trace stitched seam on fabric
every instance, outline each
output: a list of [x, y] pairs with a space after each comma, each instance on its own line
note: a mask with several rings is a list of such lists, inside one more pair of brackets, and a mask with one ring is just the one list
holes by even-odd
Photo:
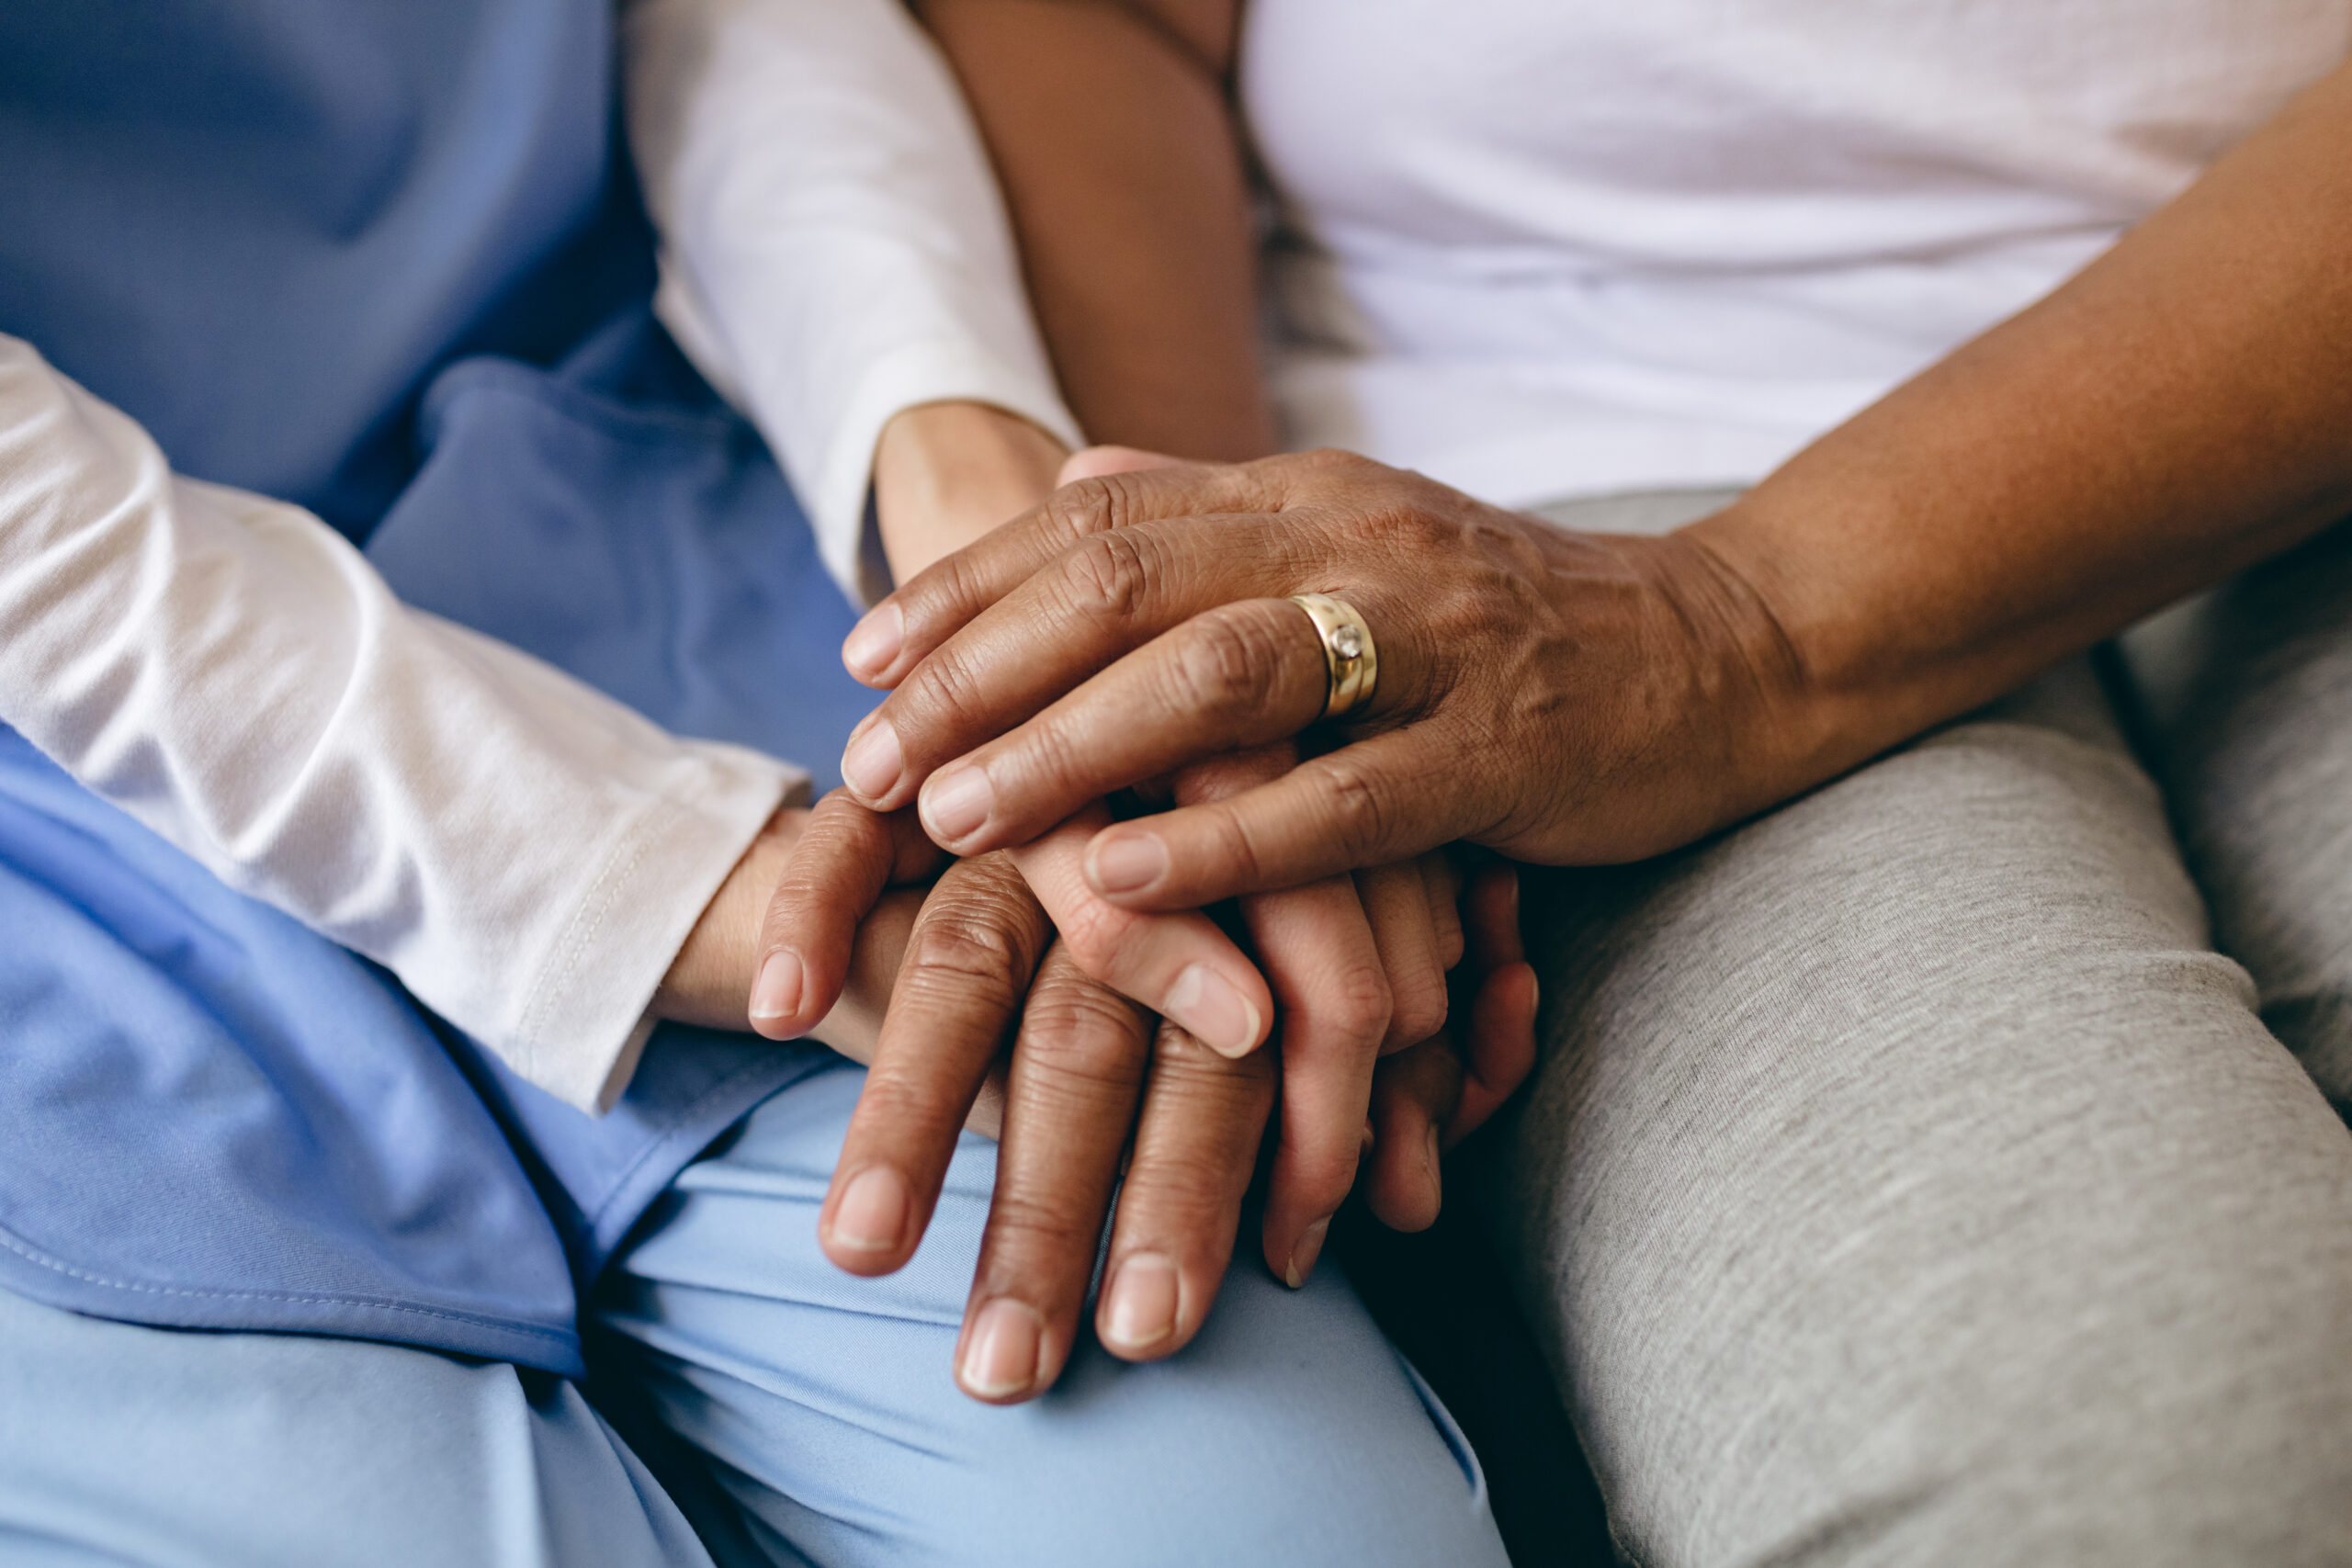
[[301, 1295], [284, 1292], [170, 1287], [107, 1278], [69, 1265], [0, 1228], [0, 1246], [33, 1264], [83, 1282], [130, 1292], [198, 1299], [266, 1301], [288, 1304], [362, 1306], [513, 1332], [561, 1343], [571, 1337], [562, 1331], [475, 1314], [423, 1307], [372, 1296], [341, 1293]]
[[[633, 873], [648, 849], [650, 835], [642, 818], [632, 830], [632, 840], [626, 860], [610, 858], [584, 898], [559, 949], [564, 953], [561, 969], [537, 987], [517, 1027], [526, 1061], [518, 1066], [519, 1074], [534, 1082], [539, 1050], [538, 1029], [542, 1016], [570, 980], [582, 957], [602, 928], [619, 887]], [[673, 804], [671, 795], [658, 796], [661, 807], [667, 808]]]

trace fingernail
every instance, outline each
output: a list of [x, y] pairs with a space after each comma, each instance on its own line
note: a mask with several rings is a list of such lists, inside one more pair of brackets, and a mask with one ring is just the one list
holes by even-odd
[[837, 1244], [859, 1251], [886, 1251], [898, 1246], [903, 1234], [909, 1205], [905, 1182], [896, 1170], [887, 1166], [874, 1166], [855, 1175], [846, 1187], [835, 1207], [829, 1237]]
[[1442, 1157], [1440, 1131], [1433, 1122], [1425, 1129], [1424, 1162], [1426, 1169], [1433, 1187], [1438, 1187], [1442, 1180]]
[[922, 793], [918, 809], [926, 828], [935, 840], [951, 841], [963, 839], [984, 825], [992, 807], [993, 787], [985, 771], [978, 766], [964, 766], [942, 775], [934, 775]]
[[804, 968], [797, 955], [787, 950], [775, 952], [762, 965], [749, 1004], [750, 1016], [755, 1020], [772, 1020], [793, 1016], [799, 1009], [804, 984]]
[[1311, 1273], [1324, 1244], [1329, 1224], [1328, 1217], [1313, 1224], [1304, 1232], [1292, 1251], [1285, 1271], [1286, 1283], [1294, 1290], [1300, 1288]]
[[1145, 888], [1166, 874], [1170, 862], [1164, 842], [1154, 833], [1136, 833], [1109, 838], [1095, 844], [1087, 858], [1087, 876], [1100, 892], [1123, 893]]
[[902, 612], [895, 603], [887, 602], [864, 615], [844, 639], [842, 651], [844, 665], [854, 674], [875, 675], [885, 670], [899, 652], [903, 644], [904, 623]]
[[1141, 1350], [1160, 1343], [1175, 1333], [1180, 1288], [1178, 1271], [1170, 1258], [1153, 1252], [1131, 1255], [1120, 1266], [1112, 1286], [1102, 1333], [1106, 1341], [1124, 1349]]
[[959, 1365], [958, 1379], [967, 1393], [985, 1398], [1001, 1398], [1028, 1390], [1037, 1380], [1043, 1323], [1034, 1309], [1009, 1298], [998, 1298], [985, 1305], [976, 1321]]
[[903, 766], [899, 739], [889, 722], [876, 717], [852, 740], [842, 760], [842, 775], [850, 787], [870, 801], [881, 798], [896, 784]]
[[1160, 1010], [1211, 1048], [1230, 1058], [1246, 1055], [1259, 1042], [1261, 1021], [1258, 1009], [1221, 974], [1204, 964], [1195, 964], [1184, 969], [1168, 993]]

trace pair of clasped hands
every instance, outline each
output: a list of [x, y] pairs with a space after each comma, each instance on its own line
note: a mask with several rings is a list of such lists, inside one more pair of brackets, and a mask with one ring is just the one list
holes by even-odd
[[[1053, 647], [1005, 628], [1036, 590], [1070, 584], [1065, 547], [1102, 533], [1119, 480], [1077, 486], [916, 578], [866, 615], [843, 646], [852, 673], [894, 694], [851, 738], [839, 789], [799, 822], [767, 907], [750, 1010], [753, 1028], [775, 1039], [814, 1033], [870, 1066], [819, 1224], [824, 1250], [849, 1272], [878, 1276], [902, 1267], [917, 1249], [964, 1126], [1001, 1136], [994, 1198], [955, 1367], [960, 1387], [979, 1400], [1015, 1403], [1050, 1387], [1073, 1348], [1114, 1189], [1119, 1198], [1094, 1323], [1102, 1345], [1129, 1360], [1168, 1356], [1199, 1330], [1227, 1267], [1272, 1119], [1261, 1239], [1266, 1264], [1295, 1287], [1313, 1269], [1332, 1215], [1362, 1175], [1374, 1213], [1401, 1229], [1428, 1225], [1441, 1202], [1439, 1153], [1476, 1127], [1516, 1088], [1532, 1062], [1535, 980], [1519, 948], [1516, 878], [1507, 863], [1446, 850], [1250, 891], [1219, 909], [1218, 867], [1187, 857], [1193, 875], [1171, 879], [1112, 834], [1114, 795], [1144, 808], [1221, 802], [1293, 772], [1327, 687], [1312, 622], [1287, 604], [1315, 664], [1313, 690], [1265, 707], [1239, 690], [1202, 709], [1204, 668], [1152, 703], [1117, 694], [1107, 727], [1090, 679], [1158, 628], [1114, 615], [1118, 585], [1044, 608]], [[901, 950], [879, 1027], [824, 1029], [871, 947]], [[1139, 455], [1099, 447], [1071, 459], [1061, 479], [1196, 474]], [[1028, 739], [1044, 739], [1053, 776], [1004, 765], [1035, 756]]]
[[[1071, 1354], [1114, 1189], [1119, 1196], [1093, 1326], [1104, 1348], [1131, 1361], [1170, 1355], [1196, 1334], [1217, 1291], [1272, 1121], [1261, 1246], [1269, 1267], [1295, 1286], [1313, 1269], [1332, 1215], [1361, 1177], [1372, 1212], [1400, 1229], [1428, 1224], [1441, 1200], [1439, 1152], [1487, 1119], [1532, 1068], [1536, 980], [1521, 950], [1512, 860], [1555, 864], [1639, 858], [1754, 809], [1789, 784], [1744, 761], [1773, 631], [1701, 530], [1656, 540], [1572, 535], [1367, 459], [1321, 453], [1212, 467], [1097, 447], [1070, 460], [1047, 501], [911, 574], [844, 641], [850, 671], [890, 694], [851, 737], [841, 791], [770, 826], [706, 919], [733, 955], [719, 963], [690, 938], [676, 993], [695, 993], [694, 974], [750, 975], [749, 1021], [770, 1038], [810, 1035], [870, 1066], [819, 1223], [827, 1255], [854, 1274], [888, 1274], [914, 1255], [963, 1127], [1001, 1134], [992, 1206], [956, 1359], [956, 1380], [975, 1398], [1012, 1404], [1049, 1388]], [[1331, 673], [1317, 627], [1291, 594], [1333, 594], [1363, 615], [1379, 648], [1377, 687], [1344, 724], [1322, 724]], [[726, 1003], [741, 1028], [746, 995], [738, 977]]]

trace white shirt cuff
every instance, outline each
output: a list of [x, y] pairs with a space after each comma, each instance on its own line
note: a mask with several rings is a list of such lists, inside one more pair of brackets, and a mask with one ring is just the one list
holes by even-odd
[[490, 1043], [522, 1077], [576, 1106], [602, 1115], [624, 1093], [654, 1023], [648, 1013], [654, 994], [701, 915], [761, 829], [778, 807], [807, 795], [806, 778], [757, 753], [706, 742], [697, 746], [709, 761], [700, 783], [660, 798], [608, 846], [604, 863], [562, 932], [537, 966], [512, 1035]]

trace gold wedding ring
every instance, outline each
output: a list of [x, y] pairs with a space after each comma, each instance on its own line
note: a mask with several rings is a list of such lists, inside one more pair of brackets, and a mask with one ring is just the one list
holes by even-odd
[[1336, 720], [1372, 701], [1377, 677], [1377, 652], [1370, 626], [1358, 611], [1342, 600], [1323, 593], [1293, 595], [1291, 600], [1312, 619], [1326, 656], [1329, 687], [1323, 720]]

